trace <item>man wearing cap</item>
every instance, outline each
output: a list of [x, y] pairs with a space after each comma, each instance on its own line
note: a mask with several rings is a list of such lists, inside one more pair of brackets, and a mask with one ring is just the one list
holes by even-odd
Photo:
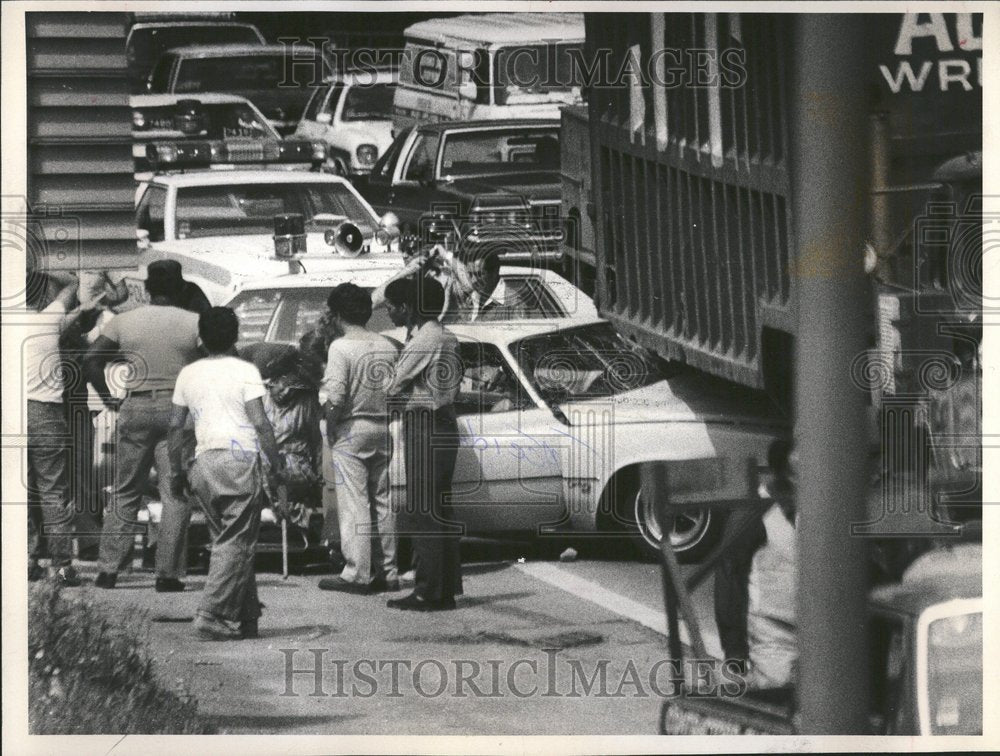
[[210, 303], [198, 285], [183, 278], [181, 264], [175, 260], [156, 260], [151, 266], [157, 266], [166, 275], [177, 279], [179, 287], [174, 304], [178, 307], [200, 315], [211, 307]]
[[[197, 315], [178, 306], [185, 284], [176, 261], [159, 260], [149, 263], [145, 285], [151, 303], [112, 317], [93, 344], [85, 360], [85, 374], [109, 409], [117, 409], [115, 480], [108, 510], [103, 523], [100, 548], [100, 571], [95, 585], [109, 589], [115, 587], [118, 572], [129, 563], [135, 534], [138, 510], [153, 464], [157, 470], [162, 511], [156, 557], [156, 591], [173, 593], [185, 589], [179, 578], [185, 559], [185, 536], [190, 517], [190, 502], [172, 493], [167, 443], [175, 379], [182, 368], [200, 357]], [[129, 369], [125, 379], [126, 397], [121, 401], [113, 396], [106, 383], [104, 368], [110, 361], [128, 363]]]

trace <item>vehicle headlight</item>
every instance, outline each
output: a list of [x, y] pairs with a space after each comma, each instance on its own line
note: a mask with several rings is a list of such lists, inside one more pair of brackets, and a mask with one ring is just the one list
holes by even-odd
[[138, 110], [133, 110], [133, 124], [135, 128], [140, 129], [144, 128], [145, 124], [145, 118], [143, 112]]
[[378, 155], [378, 151], [376, 146], [371, 144], [361, 144], [356, 151], [356, 156], [359, 163], [367, 165], [373, 164], [376, 160]]
[[327, 154], [327, 147], [325, 143], [321, 142], [312, 142], [312, 161], [315, 162], [321, 163], [325, 161]]

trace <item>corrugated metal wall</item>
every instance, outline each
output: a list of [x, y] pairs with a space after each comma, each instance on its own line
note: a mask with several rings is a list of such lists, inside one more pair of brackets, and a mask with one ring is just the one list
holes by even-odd
[[[600, 306], [622, 331], [664, 355], [748, 385], [762, 386], [760, 330], [765, 324], [791, 330], [789, 258], [791, 230], [788, 208], [787, 125], [783, 114], [786, 85], [784, 30], [782, 17], [729, 14], [587, 14], [587, 44], [591, 57], [610, 49], [608, 69], [613, 75], [625, 66], [648, 73], [659, 71], [660, 85], [633, 80], [624, 86], [592, 87], [589, 104], [595, 159]], [[698, 49], [718, 58], [723, 50], [738, 50], [745, 58], [746, 81], [727, 87], [717, 66], [716, 84], [700, 87], [682, 79], [669, 86], [667, 77], [687, 64], [686, 53]], [[666, 49], [679, 51], [679, 58], [657, 59], [653, 52]]]
[[28, 203], [44, 232], [50, 265], [55, 268], [134, 268], [136, 251], [133, 204], [135, 188], [131, 147], [131, 120], [126, 73], [125, 39], [131, 20], [130, 13], [32, 12], [26, 14], [28, 121]]

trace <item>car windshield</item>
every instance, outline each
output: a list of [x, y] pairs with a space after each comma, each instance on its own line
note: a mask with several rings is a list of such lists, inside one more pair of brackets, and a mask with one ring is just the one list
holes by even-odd
[[609, 323], [596, 323], [523, 339], [512, 344], [512, 351], [518, 363], [536, 390], [548, 403], [561, 403], [565, 401], [613, 396], [663, 380], [664, 376], [642, 352], [618, 335]]
[[574, 56], [579, 56], [582, 52], [579, 42], [552, 46], [536, 45], [523, 45], [501, 48], [496, 52], [494, 63], [495, 94], [499, 105], [514, 101], [521, 95], [539, 95], [551, 92], [569, 92], [572, 88], [581, 86], [582, 79], [579, 67], [574, 61]]
[[522, 129], [493, 129], [445, 134], [441, 172], [443, 176], [473, 176], [528, 171], [558, 171], [560, 167], [559, 127]]
[[[264, 340], [297, 345], [305, 334], [316, 327], [327, 308], [327, 299], [333, 284], [328, 287], [247, 290], [237, 295], [227, 306], [234, 310], [239, 320], [238, 348]], [[378, 332], [394, 328], [385, 306], [376, 307], [367, 325], [370, 330]], [[371, 292], [371, 287], [362, 287]], [[346, 273], [345, 281], [351, 277]]]
[[393, 101], [395, 85], [390, 83], [381, 83], [366, 85], [356, 84], [348, 89], [343, 108], [341, 120], [346, 121], [368, 121], [372, 120], [387, 121], [392, 120]]
[[177, 238], [273, 233], [273, 219], [276, 214], [297, 213], [304, 215], [308, 231], [321, 231], [347, 219], [358, 226], [366, 237], [373, 235], [378, 223], [371, 210], [343, 183], [286, 183], [184, 187], [178, 188], [175, 214]]
[[127, 59], [131, 71], [139, 76], [144, 76], [160, 54], [172, 48], [197, 44], [262, 44], [261, 40], [256, 30], [248, 26], [218, 24], [210, 25], [187, 24], [178, 26], [135, 28], [128, 40]]
[[279, 53], [271, 55], [228, 55], [224, 57], [188, 58], [182, 61], [174, 89], [175, 93], [196, 92], [224, 92], [272, 90], [309, 87], [320, 83], [324, 71], [320, 55], [316, 55], [315, 65], [304, 55], [298, 52], [294, 58]]
[[[141, 139], [148, 132], [157, 132], [157, 137], [217, 139], [248, 138], [257, 139], [281, 139], [272, 127], [251, 107], [243, 103], [222, 103], [208, 104], [192, 100], [183, 105], [169, 105], [133, 108], [134, 136]], [[171, 132], [166, 135], [159, 132]]]

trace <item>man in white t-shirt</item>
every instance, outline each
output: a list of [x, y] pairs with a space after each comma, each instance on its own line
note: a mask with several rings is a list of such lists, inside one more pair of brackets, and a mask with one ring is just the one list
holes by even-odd
[[27, 276], [26, 303], [32, 315], [30, 333], [21, 346], [25, 369], [24, 382], [27, 405], [28, 455], [28, 486], [33, 495], [37, 493], [38, 505], [29, 508], [29, 580], [36, 580], [44, 576], [38, 558], [43, 534], [49, 551], [52, 577], [66, 586], [79, 586], [80, 581], [72, 565], [73, 502], [69, 486], [67, 458], [72, 446], [63, 397], [66, 374], [72, 375], [60, 355], [60, 337], [85, 310], [76, 307], [79, 283], [75, 274], [59, 271], [44, 274], [33, 270]]
[[[272, 476], [279, 476], [282, 464], [272, 428], [266, 416], [263, 403], [265, 389], [260, 373], [253, 364], [229, 355], [237, 339], [239, 322], [235, 314], [230, 308], [214, 307], [199, 315], [199, 336], [208, 356], [183, 367], [175, 381], [169, 439], [169, 451], [173, 494], [180, 496], [189, 488], [204, 509], [213, 541], [208, 574], [194, 624], [198, 636], [209, 641], [256, 637], [260, 611], [254, 571], [254, 559], [265, 492], [260, 457], [262, 453]], [[190, 483], [184, 467], [184, 430], [189, 415], [193, 418], [196, 441], [195, 459], [190, 471]]]

